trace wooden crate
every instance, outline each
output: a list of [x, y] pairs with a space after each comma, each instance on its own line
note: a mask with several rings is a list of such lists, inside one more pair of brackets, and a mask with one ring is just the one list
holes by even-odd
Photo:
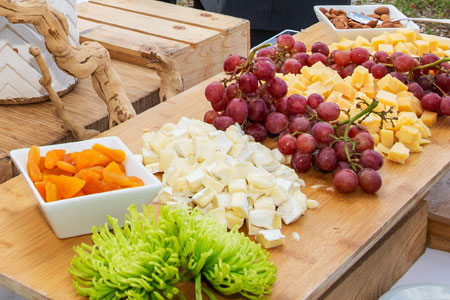
[[78, 17], [81, 42], [86, 41], [98, 41], [109, 50], [113, 58], [139, 65], [144, 66], [146, 62], [146, 54], [156, 46], [165, 53], [176, 59], [179, 65], [186, 89], [222, 71], [223, 61], [231, 54], [247, 55], [250, 47], [250, 26], [247, 20], [157, 1], [145, 0], [95, 0], [78, 5]]

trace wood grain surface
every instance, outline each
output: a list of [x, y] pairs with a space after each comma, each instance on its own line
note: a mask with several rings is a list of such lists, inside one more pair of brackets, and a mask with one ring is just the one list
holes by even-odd
[[178, 61], [186, 89], [222, 71], [223, 60], [232, 54], [247, 55], [250, 47], [250, 28], [247, 20], [205, 11], [149, 0], [95, 0], [78, 5], [79, 28], [81, 41], [94, 40], [99, 42], [110, 51], [113, 58], [144, 66], [147, 60], [145, 55], [150, 51], [154, 51], [156, 48]]

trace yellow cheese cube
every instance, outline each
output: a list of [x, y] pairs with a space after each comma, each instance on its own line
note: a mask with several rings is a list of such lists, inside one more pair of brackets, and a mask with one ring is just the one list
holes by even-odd
[[341, 111], [339, 116], [337, 120], [338, 121], [343, 121], [348, 119], [348, 118], [347, 114]]
[[427, 138], [431, 136], [431, 130], [425, 125], [421, 119], [417, 119], [414, 124], [415, 127], [421, 132], [422, 138]]
[[381, 119], [378, 115], [371, 114], [365, 118], [361, 123], [363, 125], [367, 128], [370, 134], [378, 133], [380, 131]]
[[410, 151], [411, 152], [422, 152], [423, 150], [422, 146], [421, 146], [419, 141], [417, 141], [415, 142], [410, 144], [406, 143], [404, 144], [406, 148], [407, 147]]
[[415, 111], [410, 97], [398, 97], [397, 99], [399, 112], [400, 111], [416, 112]]
[[408, 48], [408, 50], [412, 55], [416, 55], [417, 51], [417, 47], [411, 42], [407, 42], [403, 44]]
[[402, 114], [404, 115], [399, 115], [397, 120], [394, 121], [395, 127], [394, 125], [394, 130], [399, 131], [402, 126], [411, 125], [415, 122], [417, 118], [413, 118], [409, 115]]
[[378, 133], [370, 133], [370, 134], [372, 137], [374, 141], [374, 143], [376, 146], [379, 142], [379, 140], [380, 138]]
[[414, 110], [414, 111], [418, 117], [422, 115], [424, 111], [424, 110], [419, 99], [414, 96], [411, 97], [411, 102], [413, 106]]
[[397, 94], [403, 91], [407, 91], [408, 87], [398, 79], [393, 77], [389, 74], [387, 74], [377, 82], [377, 85], [379, 89], [396, 94]]
[[436, 122], [437, 118], [437, 114], [436, 112], [424, 111], [420, 118], [423, 122], [423, 123], [429, 127], [432, 127]]
[[394, 142], [394, 132], [390, 130], [383, 129], [379, 131], [380, 139], [380, 143], [387, 147], [387, 148], [391, 148], [393, 146]]
[[287, 92], [286, 97], [288, 97], [294, 94], [297, 94], [302, 95], [303, 93], [303, 92], [295, 88], [291, 87], [289, 87]]
[[358, 89], [362, 86], [369, 81], [369, 73], [368, 69], [360, 65], [355, 68], [351, 77], [352, 79], [352, 86]]
[[422, 35], [422, 40], [425, 41], [429, 42], [429, 50], [432, 54], [433, 53], [438, 49], [438, 39], [432, 36], [428, 35]]
[[370, 46], [361, 46], [361, 48], [363, 48], [367, 50], [368, 50], [368, 52], [372, 54], [373, 53], [375, 52], [374, 48]]
[[426, 53], [429, 53], [430, 51], [429, 46], [429, 42], [422, 40], [416, 40], [414, 43], [417, 48], [417, 52], [416, 55], [421, 56]]
[[377, 36], [373, 38], [372, 37], [371, 43], [375, 50], [378, 51], [379, 51], [379, 45], [382, 44], [387, 44], [387, 37], [384, 35], [379, 35], [381, 36]]
[[398, 43], [402, 42], [407, 42], [407, 40], [405, 36], [400, 33], [391, 33], [393, 34], [388, 34], [388, 42], [393, 45], [396, 46]]
[[[333, 91], [337, 91], [342, 93], [346, 98], [353, 101], [355, 96], [356, 90], [349, 84], [344, 81], [343, 81], [335, 84]], [[346, 77], [349, 78], [351, 77]]]
[[337, 50], [337, 44], [338, 43], [334, 42], [329, 45], [328, 46], [330, 53], [335, 50]]
[[395, 133], [395, 137], [398, 138], [399, 141], [404, 144], [412, 144], [416, 142], [418, 143], [422, 137], [420, 132], [416, 127], [409, 125], [405, 125], [400, 128], [400, 130]]
[[421, 138], [420, 141], [420, 145], [429, 144], [432, 142], [430, 140], [425, 138]]
[[347, 110], [351, 109], [352, 105], [351, 103], [343, 98], [339, 98], [336, 103], [340, 108], [341, 109]]
[[356, 44], [357, 42], [357, 46], [355, 47], [370, 46], [368, 47], [372, 46], [369, 40], [364, 37], [360, 35], [359, 34], [355, 40]]
[[335, 91], [333, 90], [330, 94], [326, 100], [326, 102], [332, 102], [337, 103], [338, 99], [342, 97], [343, 94], [341, 92]]
[[353, 47], [354, 41], [346, 39], [344, 40], [340, 40], [342, 41], [338, 42], [336, 46], [338, 50], [349, 50]]
[[406, 39], [408, 42], [412, 42], [416, 40], [416, 33], [415, 31], [411, 29], [401, 28], [402, 29], [398, 29], [397, 32], [402, 34]]
[[448, 39], [438, 39], [438, 47], [441, 49], [445, 51], [445, 50], [449, 50], [450, 48], [450, 40]]
[[444, 50], [444, 53], [446, 57], [450, 57], [450, 50]]
[[379, 44], [378, 46], [378, 50], [376, 51], [383, 51], [389, 54], [392, 54], [394, 52], [394, 48], [393, 45], [389, 44]]
[[333, 87], [329, 85], [327, 86], [323, 85], [320, 81], [317, 81], [309, 86], [308, 89], [309, 90], [314, 90], [325, 98], [329, 96]]
[[398, 108], [397, 95], [384, 90], [379, 90], [377, 94], [376, 95], [376, 99], [380, 102], [384, 104], [386, 106], [392, 106]]
[[400, 163], [405, 164], [406, 160], [408, 159], [410, 150], [406, 147], [400, 142], [396, 142], [390, 150], [389, 149], [388, 155], [388, 159], [392, 161]]
[[400, 52], [409, 54], [413, 54], [409, 51], [409, 48], [403, 43], [402, 42], [398, 43], [394, 48], [395, 53], [396, 52]]
[[375, 150], [381, 154], [383, 155], [387, 155], [388, 154], [390, 149], [381, 143], [379, 143], [375, 146], [374, 150]]
[[432, 52], [437, 55], [437, 56], [441, 58], [446, 56], [444, 50], [440, 49], [442, 48], [438, 48]]

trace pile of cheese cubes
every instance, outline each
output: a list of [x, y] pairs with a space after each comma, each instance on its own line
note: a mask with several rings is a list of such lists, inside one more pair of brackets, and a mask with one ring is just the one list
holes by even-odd
[[388, 33], [386, 32], [369, 40], [359, 35], [355, 40], [351, 40], [344, 38], [341, 41], [330, 44], [329, 47], [330, 52], [334, 50], [350, 50], [353, 48], [359, 47], [366, 48], [371, 53], [378, 51], [383, 51], [391, 54], [394, 52], [401, 52], [416, 56], [421, 56], [426, 53], [433, 53], [441, 57], [447, 56], [450, 57], [450, 40], [435, 36], [417, 33], [413, 30], [404, 28], [399, 30], [395, 33]]
[[294, 170], [283, 163], [289, 163], [289, 157], [283, 155], [276, 149], [272, 150], [254, 141], [252, 137], [245, 134], [238, 125], [232, 125], [225, 131], [216, 130], [214, 126], [198, 120], [192, 120], [184, 117], [176, 124], [166, 124], [159, 131], [144, 133], [142, 137], [143, 146], [142, 151], [144, 165], [153, 172], [164, 172], [162, 179], [162, 187], [155, 201], [168, 205], [196, 205], [206, 213], [209, 212], [228, 228], [239, 227], [246, 223], [249, 235], [257, 235], [256, 239], [266, 248], [277, 246], [284, 242], [284, 237], [281, 233], [282, 220], [286, 225], [294, 222], [309, 208], [318, 208], [318, 201], [308, 199], [300, 189], [304, 185], [304, 181], [298, 177]]
[[[357, 108], [357, 98], [361, 98], [370, 104], [374, 96], [380, 102], [374, 111], [386, 111], [392, 108], [392, 112], [388, 116], [392, 118], [397, 116], [398, 120], [394, 121], [394, 126], [389, 122], [382, 123], [384, 128], [380, 131], [381, 117], [371, 114], [360, 123], [367, 127], [375, 142], [377, 151], [387, 156], [390, 160], [404, 164], [409, 156], [409, 152], [422, 152], [422, 145], [430, 142], [427, 138], [431, 136], [430, 128], [436, 121], [438, 113], [424, 111], [419, 100], [412, 93], [408, 91], [408, 87], [399, 80], [388, 74], [379, 80], [375, 79], [364, 66], [357, 66], [352, 75], [342, 79], [337, 72], [319, 62], [310, 67], [304, 66], [301, 70], [301, 74], [278, 75], [288, 84], [288, 96], [292, 94], [300, 94], [306, 97], [313, 93], [320, 93], [327, 102], [335, 102], [341, 109], [348, 110], [351, 117], [361, 111], [365, 107]], [[342, 112], [338, 120], [343, 120], [347, 118], [346, 114]]]

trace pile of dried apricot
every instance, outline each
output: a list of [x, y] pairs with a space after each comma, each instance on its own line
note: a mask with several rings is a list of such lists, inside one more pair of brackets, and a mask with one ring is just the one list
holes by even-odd
[[114, 149], [98, 144], [94, 144], [91, 149], [86, 149], [79, 152], [66, 153], [65, 149], [57, 149], [48, 151], [45, 156], [40, 156], [40, 149], [36, 146], [31, 147], [28, 154], [27, 169], [29, 175], [35, 186], [44, 200], [48, 202], [85, 195], [98, 193], [132, 187], [143, 186], [143, 181], [135, 176], [126, 176], [126, 171], [125, 167], [122, 163], [126, 157], [125, 152], [119, 149]]

